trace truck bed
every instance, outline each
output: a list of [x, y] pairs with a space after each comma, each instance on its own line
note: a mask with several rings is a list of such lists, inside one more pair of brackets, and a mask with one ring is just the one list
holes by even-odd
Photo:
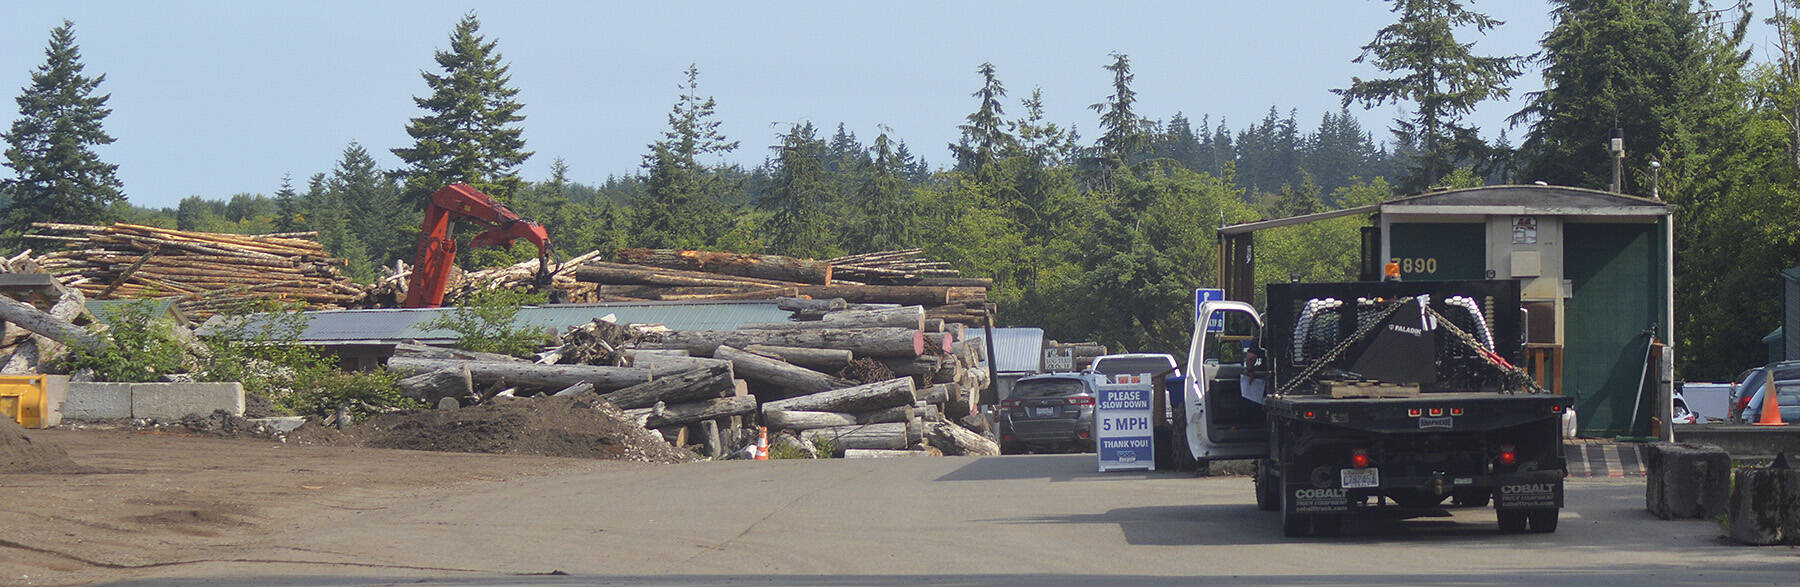
[[1267, 412], [1272, 417], [1380, 433], [1428, 433], [1480, 431], [1505, 428], [1548, 418], [1558, 418], [1572, 403], [1572, 397], [1556, 395], [1486, 392], [1436, 392], [1409, 398], [1336, 398], [1307, 394], [1294, 394], [1268, 397], [1265, 401]]

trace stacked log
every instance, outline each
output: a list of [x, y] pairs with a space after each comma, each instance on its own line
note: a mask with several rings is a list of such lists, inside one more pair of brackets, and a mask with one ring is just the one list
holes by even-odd
[[340, 309], [363, 296], [363, 290], [341, 274], [345, 260], [333, 257], [315, 240], [316, 233], [245, 235], [185, 231], [122, 223], [104, 226], [36, 222], [25, 238], [62, 243], [62, 248], [38, 257], [35, 262], [62, 282], [91, 299], [144, 298], [174, 298], [185, 315], [206, 317], [250, 300], [276, 298], [300, 301], [312, 309]]
[[1073, 370], [1083, 370], [1090, 366], [1096, 358], [1108, 354], [1105, 346], [1097, 342], [1085, 342], [1065, 343], [1051, 340], [1046, 343], [1046, 350], [1065, 350], [1071, 354], [1073, 359]]
[[986, 295], [993, 282], [988, 279], [964, 278], [946, 263], [922, 260], [918, 249], [855, 256], [825, 261], [769, 255], [661, 249], [627, 249], [619, 251], [610, 262], [591, 260], [565, 263], [576, 281], [591, 288], [596, 301], [765, 300], [800, 297], [821, 300], [841, 299], [845, 302], [810, 305], [806, 312], [816, 312], [875, 308], [838, 306], [861, 304], [922, 306], [927, 320], [976, 325], [994, 310]]
[[[541, 394], [586, 397], [613, 404], [675, 443], [721, 457], [758, 437], [757, 423], [766, 428], [772, 443], [799, 454], [830, 446], [838, 457], [850, 450], [896, 450], [930, 454], [985, 454], [980, 435], [961, 427], [957, 419], [971, 414], [989, 375], [979, 366], [986, 346], [965, 324], [988, 320], [985, 281], [946, 282], [936, 266], [919, 267], [916, 252], [875, 259], [851, 259], [852, 275], [882, 283], [847, 281], [835, 263], [765, 255], [627, 248], [608, 262], [587, 256], [565, 264], [558, 270], [557, 287], [567, 289], [570, 277], [604, 301], [769, 299], [793, 313], [789, 322], [747, 324], [732, 330], [672, 330], [654, 325], [621, 325], [607, 319], [568, 328], [557, 345], [533, 363], [508, 359], [477, 365], [473, 357], [424, 357], [411, 350], [389, 363], [408, 375], [408, 395], [429, 398], [433, 392], [411, 390], [445, 388], [466, 404], [500, 393], [524, 397]], [[518, 283], [531, 269], [521, 264], [508, 272], [471, 274], [461, 283]]]

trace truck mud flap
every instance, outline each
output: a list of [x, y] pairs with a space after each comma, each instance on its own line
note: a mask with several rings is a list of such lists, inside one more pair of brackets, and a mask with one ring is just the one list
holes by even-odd
[[1288, 487], [1288, 499], [1285, 504], [1291, 513], [1309, 514], [1349, 512], [1351, 508], [1351, 499], [1350, 492], [1343, 488]]
[[1498, 486], [1495, 492], [1495, 508], [1500, 509], [1538, 509], [1563, 507], [1564, 495], [1562, 479], [1551, 480], [1508, 482]]

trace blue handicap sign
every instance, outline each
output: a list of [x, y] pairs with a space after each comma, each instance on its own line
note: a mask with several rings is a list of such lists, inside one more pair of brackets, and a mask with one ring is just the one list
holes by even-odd
[[[1199, 288], [1195, 290], [1196, 323], [1200, 320], [1199, 311], [1202, 304], [1209, 301], [1224, 301], [1224, 293], [1222, 289]], [[1206, 326], [1206, 332], [1220, 332], [1224, 331], [1223, 314], [1213, 316]]]

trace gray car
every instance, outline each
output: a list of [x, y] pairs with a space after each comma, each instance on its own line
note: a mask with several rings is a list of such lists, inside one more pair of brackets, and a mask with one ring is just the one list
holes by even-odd
[[1095, 395], [1088, 378], [1082, 374], [1063, 373], [1037, 375], [1021, 378], [1015, 383], [1009, 396], [1000, 403], [999, 428], [1003, 454], [1015, 454], [1030, 451], [1068, 450], [1091, 452], [1094, 448], [1093, 430]]

